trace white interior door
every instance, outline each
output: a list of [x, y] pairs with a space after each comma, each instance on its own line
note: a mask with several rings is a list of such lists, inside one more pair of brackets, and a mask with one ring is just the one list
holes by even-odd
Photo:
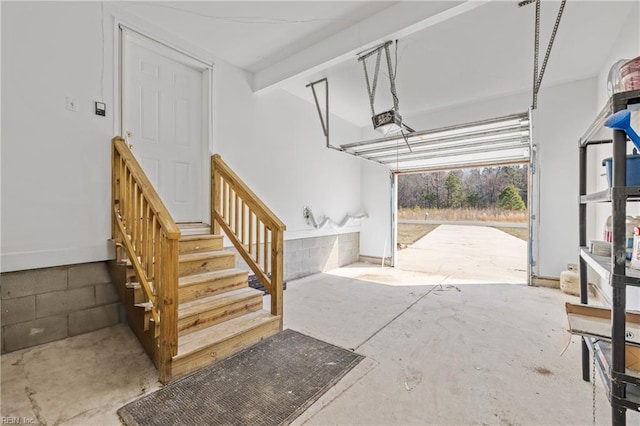
[[204, 141], [203, 128], [203, 70], [192, 67], [187, 59], [163, 46], [124, 33], [123, 77], [123, 130], [129, 134], [129, 143], [133, 145], [132, 151], [176, 222], [200, 222], [202, 218], [202, 196], [203, 178], [202, 155]]

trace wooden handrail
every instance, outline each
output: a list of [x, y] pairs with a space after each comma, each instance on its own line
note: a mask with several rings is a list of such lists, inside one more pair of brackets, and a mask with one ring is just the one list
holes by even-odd
[[122, 137], [117, 136], [113, 138], [114, 146], [118, 153], [129, 167], [134, 179], [138, 184], [147, 200], [157, 216], [159, 222], [162, 227], [164, 232], [169, 239], [180, 239], [181, 235], [180, 230], [152, 185], [136, 159], [131, 152], [125, 141]]
[[170, 214], [122, 137], [117, 136], [112, 141], [112, 237], [118, 246], [123, 248], [136, 273], [154, 321], [154, 360], [162, 382], [167, 382], [171, 377], [171, 359], [177, 352], [178, 257], [180, 231]]
[[214, 154], [212, 157], [212, 163], [216, 168], [211, 170], [217, 170], [221, 175], [225, 177], [228, 182], [232, 183], [235, 191], [244, 195], [247, 202], [252, 204], [257, 212], [267, 220], [272, 226], [281, 230], [286, 230], [286, 226], [260, 199], [237, 175], [222, 159], [219, 154]]
[[212, 178], [211, 193], [212, 206], [211, 219], [214, 233], [219, 234], [223, 230], [238, 252], [271, 295], [271, 314], [280, 316], [280, 323], [282, 327], [283, 300], [283, 253], [285, 225], [225, 163], [217, 153], [211, 157], [211, 174]]

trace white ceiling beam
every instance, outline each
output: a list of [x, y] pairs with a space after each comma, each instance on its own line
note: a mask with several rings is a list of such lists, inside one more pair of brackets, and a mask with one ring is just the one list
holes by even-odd
[[303, 74], [310, 74], [321, 71], [344, 61], [352, 59], [361, 51], [374, 47], [383, 42], [392, 39], [399, 39], [470, 11], [491, 1], [492, 0], [466, 0], [462, 1], [448, 2], [447, 6], [454, 5], [444, 10], [435, 10], [434, 2], [400, 2], [343, 30], [264, 69], [255, 72], [253, 79], [253, 92], [257, 93], [266, 89], [280, 86], [291, 80]]

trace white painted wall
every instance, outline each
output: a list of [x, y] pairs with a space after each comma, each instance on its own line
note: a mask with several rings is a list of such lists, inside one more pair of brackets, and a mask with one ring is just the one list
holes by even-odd
[[548, 88], [540, 93], [538, 107], [538, 122], [536, 128], [536, 139], [539, 145], [540, 195], [539, 230], [539, 272], [540, 276], [559, 277], [561, 271], [566, 269], [568, 263], [578, 263], [578, 182], [578, 141], [597, 113], [596, 90], [596, 79], [590, 79]]
[[[129, 22], [139, 23], [155, 35], [200, 54], [175, 36], [137, 17], [125, 15], [110, 3], [105, 3], [105, 17], [102, 21], [100, 2], [2, 2], [2, 207], [2, 271], [27, 269], [108, 259], [111, 255], [107, 241], [110, 236], [110, 141], [116, 127], [114, 103], [114, 42], [113, 13]], [[360, 186], [360, 160], [327, 150], [314, 106], [283, 92], [275, 91], [259, 96], [252, 94], [247, 73], [208, 54], [215, 64], [214, 101], [214, 147], [223, 157], [288, 226], [287, 239], [358, 230], [359, 224], [342, 231], [314, 231], [302, 219], [302, 206], [311, 205], [317, 217], [326, 214], [338, 221], [348, 212], [356, 213], [361, 209]], [[359, 139], [360, 129], [332, 117], [331, 124], [339, 144], [338, 136], [352, 140]], [[96, 99], [107, 102], [107, 118], [93, 115], [93, 103]], [[78, 99], [78, 112], [71, 112], [64, 109], [67, 95]], [[105, 23], [104, 42], [101, 23]]]
[[[237, 78], [237, 73], [229, 72], [230, 66], [217, 67], [216, 79], [226, 83], [218, 85], [225, 93], [218, 92], [217, 99], [227, 99], [225, 103], [218, 101], [216, 108], [217, 114], [223, 114], [222, 109], [232, 109], [216, 120], [216, 149], [225, 160], [287, 225], [286, 239], [304, 238], [316, 236], [353, 232], [360, 228], [360, 222], [352, 222], [343, 229], [326, 228], [322, 230], [314, 230], [303, 217], [303, 207], [310, 206], [318, 222], [326, 215], [336, 222], [340, 222], [347, 214], [355, 215], [364, 212], [360, 194], [360, 159], [327, 148], [315, 106], [282, 90], [276, 90], [260, 95], [253, 95], [246, 81]], [[360, 140], [360, 129], [332, 115], [330, 121], [330, 134], [333, 145]]]
[[[550, 87], [543, 86], [539, 98], [536, 132], [540, 150], [540, 224], [539, 275], [557, 277], [569, 262], [577, 262], [578, 230], [577, 218], [578, 214], [578, 140], [596, 113], [596, 78]], [[525, 112], [531, 104], [531, 93], [523, 93], [512, 96], [488, 100], [478, 103], [463, 105], [451, 109], [427, 112], [416, 116], [406, 115], [405, 120], [413, 127], [421, 130], [485, 119], [514, 113]], [[374, 231], [363, 225], [361, 236], [361, 253], [382, 256], [381, 246], [374, 246], [388, 237], [384, 227]], [[367, 179], [363, 179], [363, 192], [376, 193], [374, 186], [384, 181], [385, 170], [369, 168]], [[379, 194], [376, 200], [377, 210], [386, 211], [388, 203]], [[378, 185], [377, 190], [382, 191], [383, 187]], [[372, 232], [380, 233], [373, 237]]]
[[639, 31], [640, 21], [640, 3], [635, 2], [631, 10], [622, 23], [620, 27], [618, 36], [615, 42], [611, 47], [609, 54], [598, 75], [598, 105], [603, 106], [607, 100], [609, 96], [607, 92], [607, 79], [609, 70], [612, 65], [620, 59], [631, 59], [640, 55], [640, 35]]
[[[70, 3], [12, 3], [2, 2], [2, 205], [2, 271], [105, 259], [110, 257], [106, 240], [110, 235], [110, 143], [113, 133], [112, 65], [108, 59], [104, 66], [104, 90], [101, 81], [102, 48], [100, 4], [96, 2]], [[108, 109], [106, 119], [93, 114], [92, 103], [102, 98], [101, 90]], [[78, 99], [78, 112], [72, 112], [65, 109], [67, 95]], [[106, 42], [104, 58], [111, 58], [111, 44]]]
[[362, 201], [364, 208], [369, 214], [369, 218], [362, 223], [360, 238], [360, 255], [381, 258], [391, 257], [391, 221], [392, 217], [391, 194], [391, 173], [387, 167], [377, 163], [363, 160], [361, 171]]
[[[640, 3], [635, 3], [631, 11], [622, 24], [617, 38], [611, 49], [607, 58], [603, 65], [597, 78], [597, 99], [598, 111], [604, 106], [609, 98], [607, 87], [608, 74], [612, 65], [620, 59], [630, 59], [640, 56], [640, 38], [638, 30], [640, 26]], [[591, 160], [589, 165], [591, 170], [596, 172], [590, 174], [588, 190], [593, 192], [607, 188], [606, 178], [601, 176], [603, 169], [601, 165], [602, 159], [611, 156], [611, 145], [603, 145], [590, 149], [589, 153]], [[607, 204], [598, 204], [588, 207], [593, 219], [588, 222], [589, 228], [588, 232], [593, 238], [601, 240], [603, 236], [603, 230], [605, 223], [611, 212], [611, 206]], [[627, 291], [627, 306], [631, 309], [640, 310], [640, 289], [629, 287]], [[611, 299], [612, 289], [608, 282], [599, 278], [594, 274], [590, 274], [590, 280], [597, 281], [606, 295]], [[640, 203], [628, 203], [627, 208], [627, 214], [633, 216], [640, 216]], [[640, 111], [633, 111], [632, 116], [632, 126], [640, 131]], [[628, 143], [628, 150], [630, 154], [632, 150], [632, 144]]]
[[[640, 24], [640, 4], [636, 3], [621, 27], [620, 32], [598, 76], [597, 93], [597, 99], [599, 111], [604, 106], [609, 98], [607, 87], [608, 74], [612, 65], [620, 59], [630, 59], [640, 56], [640, 38], [638, 31]], [[594, 227], [601, 239], [603, 225], [610, 213], [609, 205], [595, 205], [596, 217]], [[611, 145], [604, 145], [594, 148], [591, 165], [594, 169], [601, 170], [601, 159], [611, 156]], [[606, 179], [598, 173], [593, 173], [589, 182], [589, 191], [596, 191], [605, 189], [607, 185]], [[640, 128], [640, 113], [633, 113], [634, 127]], [[640, 214], [640, 207], [636, 204], [629, 204], [631, 214]], [[632, 149], [631, 144], [628, 149]]]

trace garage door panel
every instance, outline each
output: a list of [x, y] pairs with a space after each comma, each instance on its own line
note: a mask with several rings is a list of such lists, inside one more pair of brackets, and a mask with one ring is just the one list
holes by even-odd
[[492, 119], [431, 130], [342, 145], [343, 150], [357, 156], [387, 165], [390, 169], [399, 172], [439, 170], [450, 168], [478, 167], [529, 162], [530, 156], [530, 130], [528, 113], [521, 113]]

